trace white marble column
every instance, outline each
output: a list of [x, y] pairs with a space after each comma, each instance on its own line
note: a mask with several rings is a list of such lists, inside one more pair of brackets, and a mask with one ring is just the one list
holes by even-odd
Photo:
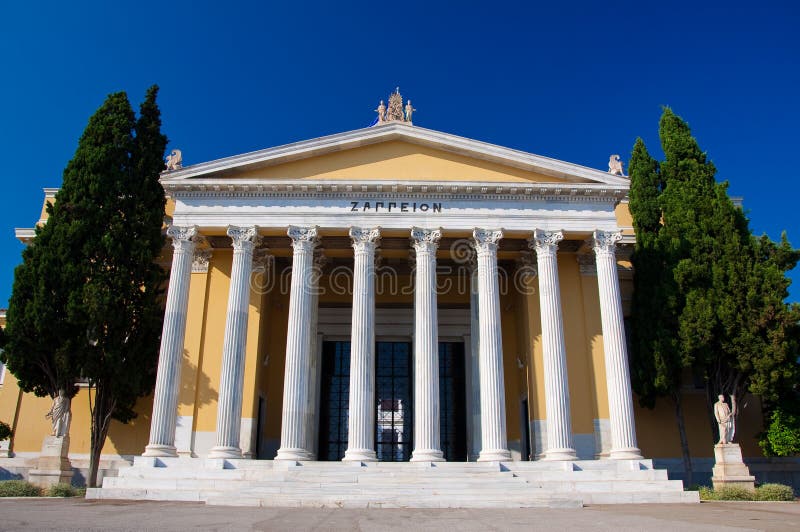
[[240, 444], [242, 409], [242, 393], [244, 373], [250, 285], [253, 263], [253, 251], [259, 240], [257, 227], [253, 226], [244, 227], [228, 226], [227, 235], [232, 238], [233, 258], [226, 321], [223, 343], [222, 364], [219, 393], [216, 431], [217, 443], [209, 452], [208, 458], [243, 458]]
[[353, 288], [349, 401], [348, 446], [343, 461], [376, 461], [376, 455], [374, 448], [375, 428], [375, 246], [380, 237], [380, 229], [351, 227], [349, 232], [354, 250]]
[[557, 255], [558, 242], [564, 238], [562, 232], [546, 232], [537, 229], [530, 241], [530, 247], [535, 249], [537, 256], [543, 353], [545, 376], [545, 392], [547, 423], [547, 447], [544, 460], [576, 460], [572, 433], [565, 344], [558, 272]]
[[477, 254], [478, 275], [480, 395], [482, 444], [478, 461], [490, 461], [511, 460], [511, 455], [507, 444], [503, 356], [497, 260], [498, 241], [504, 236], [502, 230], [476, 229], [472, 232]]
[[436, 253], [441, 235], [441, 229], [430, 230], [414, 227], [411, 231], [416, 261], [416, 274], [414, 294], [415, 321], [414, 346], [414, 449], [410, 461], [444, 461], [441, 449], [440, 422], [437, 294], [436, 277]]
[[173, 253], [162, 332], [149, 442], [142, 456], [177, 456], [175, 439], [178, 399], [180, 388], [180, 374], [185, 336], [189, 291], [193, 258], [198, 234], [196, 226], [184, 227], [171, 226], [167, 230], [167, 235], [172, 238]]
[[596, 260], [603, 338], [612, 445], [610, 452], [610, 459], [638, 459], [643, 457], [637, 445], [633, 409], [631, 385], [619, 283], [617, 272], [615, 248], [617, 243], [622, 237], [620, 232], [595, 231], [592, 240]]
[[281, 446], [274, 460], [311, 460], [311, 452], [304, 447], [307, 443], [305, 434], [306, 430], [305, 415], [309, 398], [308, 387], [311, 343], [309, 337], [311, 330], [309, 326], [312, 312], [312, 268], [315, 248], [317, 244], [318, 231], [316, 227], [303, 227], [289, 226], [287, 233], [292, 239], [293, 253], [285, 369], [281, 437]]

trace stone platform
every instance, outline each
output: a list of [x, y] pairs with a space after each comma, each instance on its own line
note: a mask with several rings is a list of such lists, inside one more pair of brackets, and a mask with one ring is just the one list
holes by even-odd
[[185, 458], [150, 458], [136, 457], [133, 467], [120, 469], [118, 477], [104, 479], [102, 488], [88, 489], [86, 497], [90, 499], [119, 499], [201, 501], [211, 505], [275, 507], [422, 508], [525, 508], [529, 507], [574, 508], [589, 504], [660, 503], [699, 503], [698, 492], [684, 492], [680, 481], [668, 480], [666, 471], [654, 469], [650, 460], [605, 460], [562, 462], [407, 462], [399, 463], [377, 462], [279, 462], [255, 460], [209, 460]]

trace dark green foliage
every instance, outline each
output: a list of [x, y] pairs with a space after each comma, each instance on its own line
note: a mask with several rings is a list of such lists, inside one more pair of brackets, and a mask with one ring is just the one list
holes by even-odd
[[9, 480], [5, 481], [0, 481], [0, 497], [37, 497], [42, 495], [42, 490], [38, 487], [24, 480]]
[[92, 430], [89, 486], [95, 486], [98, 461], [112, 418], [125, 423], [135, 416], [133, 408], [138, 398], [150, 392], [154, 384], [162, 316], [159, 287], [164, 279], [164, 273], [155, 262], [165, 242], [161, 232], [165, 201], [163, 189], [158, 181], [167, 140], [160, 132], [160, 116], [156, 103], [157, 87], [148, 90], [137, 121], [124, 93], [113, 94], [90, 120], [75, 157], [65, 172], [63, 197], [57, 197], [57, 205], [74, 215], [73, 221], [90, 229], [72, 243], [79, 251], [84, 283], [74, 291], [74, 303], [69, 306], [70, 319], [82, 330], [85, 341], [82, 347], [81, 369], [95, 392], [92, 407]]
[[124, 92], [111, 94], [90, 120], [64, 173], [63, 184], [48, 211], [48, 222], [38, 230], [33, 243], [23, 254], [24, 262], [17, 270], [9, 312], [9, 346], [15, 355], [8, 368], [20, 379], [21, 386], [40, 395], [54, 395], [63, 386], [75, 393], [73, 384], [78, 376], [88, 380], [91, 391], [91, 455], [89, 485], [95, 485], [99, 458], [112, 418], [125, 423], [133, 418], [136, 399], [149, 393], [154, 385], [162, 316], [160, 287], [165, 275], [155, 261], [163, 247], [162, 224], [166, 197], [158, 180], [168, 139], [160, 132], [160, 116], [156, 101], [158, 88], [149, 88], [137, 119]]
[[786, 305], [789, 281], [785, 273], [797, 264], [800, 252], [790, 246], [784, 234], [780, 243], [752, 236], [744, 213], [727, 196], [727, 183], [715, 182], [716, 169], [698, 145], [686, 123], [666, 107], [660, 121], [659, 133], [666, 160], [659, 164], [651, 158], [640, 138], [636, 142], [629, 167], [631, 179], [630, 206], [638, 239], [632, 260], [636, 271], [632, 315], [632, 383], [643, 405], [651, 407], [660, 395], [673, 399], [688, 473], [688, 444], [683, 426], [680, 388], [687, 376], [693, 375], [705, 381], [712, 437], [717, 438], [711, 407], [719, 394], [744, 398], [747, 392], [760, 395], [768, 404], [797, 381], [798, 333], [800, 314], [796, 305]]
[[11, 428], [7, 423], [0, 421], [0, 441], [2, 441], [10, 438], [13, 436], [13, 432]]

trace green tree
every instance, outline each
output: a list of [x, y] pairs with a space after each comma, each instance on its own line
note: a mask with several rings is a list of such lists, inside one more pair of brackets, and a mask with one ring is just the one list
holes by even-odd
[[156, 262], [164, 243], [162, 230], [165, 196], [159, 181], [167, 139], [160, 131], [160, 114], [156, 103], [157, 87], [152, 87], [147, 93], [136, 122], [125, 93], [111, 95], [104, 106], [92, 119], [82, 140], [89, 150], [109, 155], [105, 165], [94, 167], [85, 157], [68, 167], [64, 182], [69, 197], [63, 206], [73, 211], [88, 229], [80, 242], [84, 284], [75, 290], [75, 299], [69, 310], [70, 319], [82, 329], [82, 336], [89, 340], [83, 345], [80, 367], [94, 392], [91, 404], [91, 461], [88, 481], [90, 486], [95, 486], [100, 456], [113, 418], [125, 423], [135, 417], [134, 406], [138, 398], [151, 392], [155, 381], [162, 315], [159, 289], [165, 275]]
[[[160, 115], [156, 102], [158, 87], [149, 88], [137, 119], [124, 92], [111, 94], [90, 120], [64, 173], [63, 184], [48, 211], [48, 220], [24, 254], [33, 257], [18, 268], [9, 314], [11, 343], [20, 342], [20, 356], [52, 357], [56, 368], [69, 367], [73, 373], [55, 373], [57, 385], [73, 383], [78, 374], [89, 382], [91, 430], [89, 486], [96, 486], [98, 464], [112, 418], [126, 423], [134, 417], [135, 400], [153, 391], [162, 315], [159, 290], [165, 275], [155, 261], [165, 243], [161, 232], [165, 202], [164, 193], [158, 181], [167, 140], [160, 132]], [[43, 363], [37, 373], [35, 359], [21, 367], [31, 390], [53, 394]], [[13, 309], [26, 328], [12, 328]], [[47, 333], [41, 337], [30, 334], [41, 330]], [[57, 332], [45, 331], [50, 326]]]
[[660, 237], [664, 227], [662, 223], [662, 195], [664, 186], [658, 162], [650, 156], [642, 139], [638, 138], [635, 142], [629, 166], [630, 184], [630, 207], [636, 236], [636, 244], [632, 258], [635, 270], [631, 325], [631, 371], [632, 385], [643, 407], [654, 408], [657, 397], [667, 397], [672, 401], [680, 442], [687, 484], [692, 484], [693, 471], [685, 425], [681, 392], [681, 383], [689, 362], [680, 351], [675, 332], [678, 328], [679, 307], [682, 300], [671, 272], [675, 265], [669, 262], [674, 256], [662, 252], [666, 242]]
[[[736, 399], [748, 392], [760, 395], [767, 401], [776, 400], [781, 389], [796, 379], [798, 308], [785, 303], [789, 281], [784, 274], [795, 266], [800, 256], [784, 237], [779, 245], [765, 237], [753, 238], [745, 214], [728, 198], [727, 183], [716, 183], [716, 169], [698, 145], [686, 123], [666, 107], [660, 121], [659, 133], [665, 160], [656, 167], [638, 140], [631, 161], [631, 209], [637, 234], [634, 264], [637, 274], [635, 282], [633, 344], [633, 383], [644, 404], [651, 405], [658, 395], [671, 396], [680, 411], [680, 385], [687, 374], [705, 379], [708, 416], [714, 439], [717, 425], [712, 416], [717, 394], [729, 395], [738, 414]], [[678, 415], [684, 458], [688, 459], [688, 444]], [[655, 204], [660, 207], [660, 222], [655, 224]]]
[[[6, 344], [0, 356], [10, 372], [14, 374], [21, 389], [41, 397], [49, 396], [52, 400], [62, 392], [71, 399], [77, 391], [75, 384], [80, 375], [73, 329], [68, 322], [66, 312], [70, 283], [81, 283], [78, 273], [78, 265], [64, 259], [71, 249], [63, 236], [72, 229], [57, 217], [48, 223], [37, 227], [32, 243], [22, 251], [22, 262], [15, 270], [14, 282], [7, 315]], [[52, 215], [52, 208], [48, 206], [48, 214]]]

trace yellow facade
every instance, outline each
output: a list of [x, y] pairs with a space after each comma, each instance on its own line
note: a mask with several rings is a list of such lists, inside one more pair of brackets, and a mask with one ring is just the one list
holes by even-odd
[[[500, 183], [567, 183], [560, 179], [521, 168], [399, 141], [386, 142], [252, 169], [223, 171], [220, 176], [238, 179], [317, 181], [353, 180]], [[224, 336], [232, 263], [231, 249], [215, 248], [207, 271], [191, 274], [187, 323], [178, 406], [178, 417], [191, 422], [186, 442], [177, 451], [195, 454], [200, 437], [214, 438]], [[593, 439], [598, 421], [609, 419], [609, 411], [597, 277], [582, 273], [575, 252], [559, 252], [558, 263], [567, 357], [573, 433]], [[289, 295], [275, 289], [266, 292], [252, 289], [249, 305], [242, 418], [262, 429], [256, 441], [280, 439]], [[518, 446], [526, 429], [521, 420], [521, 400], [528, 398], [528, 420], [533, 423], [546, 421], [541, 325], [537, 278], [525, 278], [526, 293], [510, 292], [501, 296], [501, 309], [507, 438]], [[12, 450], [17, 453], [37, 453], [50, 429], [45, 416], [51, 401], [20, 393], [13, 376], [8, 373], [0, 391], [0, 419], [17, 426]], [[679, 440], [670, 403], [662, 399], [654, 411], [635, 407], [638, 442], [644, 457], [680, 458]], [[148, 442], [152, 398], [143, 398], [137, 405], [138, 418], [126, 426], [114, 422], [103, 452], [109, 455], [140, 455]], [[714, 449], [703, 394], [687, 389], [684, 406], [692, 454], [697, 457], [710, 457]], [[71, 454], [89, 453], [88, 389], [82, 387], [72, 404]], [[761, 426], [759, 405], [751, 404], [740, 416], [738, 436], [746, 455], [760, 455], [754, 439]], [[377, 308], [412, 308], [414, 295], [408, 294], [378, 294]], [[469, 308], [469, 295], [452, 290], [438, 294], [440, 308]], [[333, 307], [350, 305], [350, 293], [335, 294], [329, 290], [320, 297], [320, 306]], [[615, 211], [620, 230], [632, 235], [632, 223], [626, 202], [620, 202]], [[331, 257], [352, 261], [352, 251], [345, 248], [326, 251]], [[263, 230], [263, 234], [286, 235], [281, 220], [276, 219], [273, 228]], [[386, 250], [385, 257], [399, 259], [409, 256], [408, 250]], [[501, 260], [519, 259], [519, 251], [500, 250]], [[623, 301], [630, 300], [631, 282], [623, 277]], [[272, 249], [274, 255], [288, 261], [290, 249]], [[323, 239], [347, 235], [323, 230]], [[319, 280], [322, 287], [331, 285], [330, 275]], [[444, 237], [457, 238], [466, 235], [445, 231]], [[263, 423], [258, 421], [260, 403], [264, 404]], [[630, 264], [620, 257], [621, 270], [629, 269]], [[175, 207], [171, 200], [166, 207], [170, 217]], [[411, 277], [400, 277], [399, 283], [411, 284]], [[439, 256], [445, 259], [450, 251], [440, 248]], [[248, 445], [254, 456], [259, 451]], [[257, 276], [252, 286], [260, 286]]]

